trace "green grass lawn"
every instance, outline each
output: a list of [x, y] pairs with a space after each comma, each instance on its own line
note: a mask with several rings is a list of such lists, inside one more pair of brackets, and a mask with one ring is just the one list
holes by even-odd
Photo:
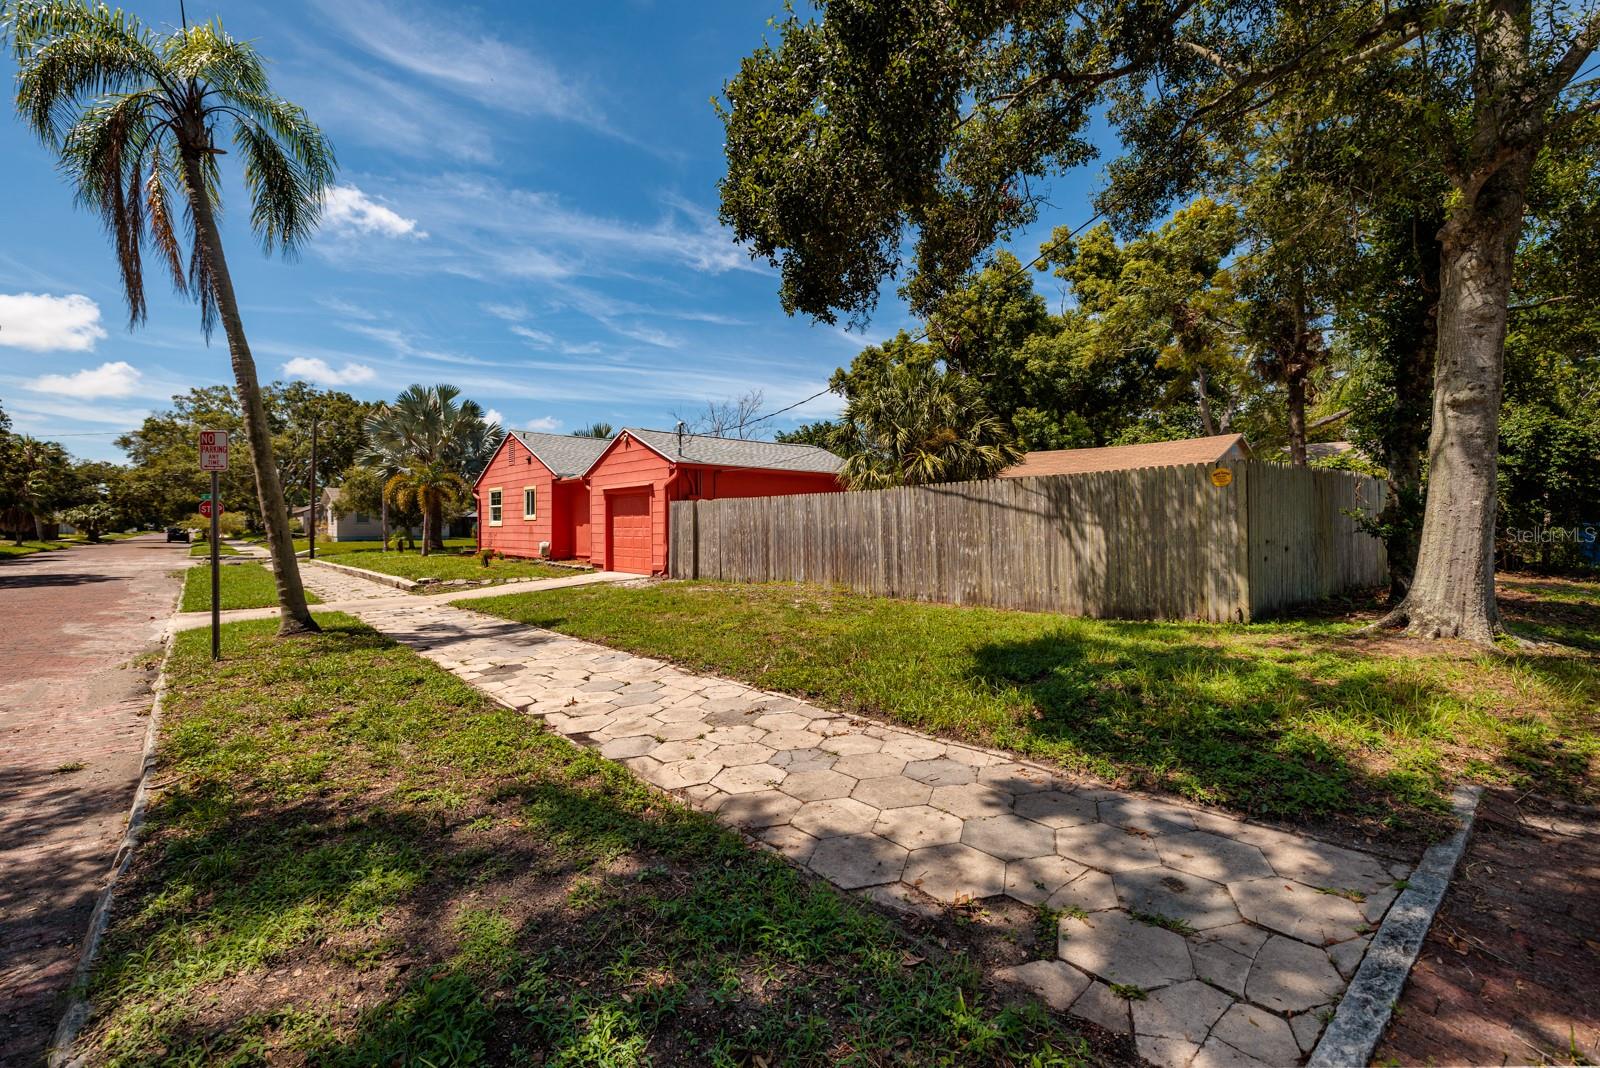
[[[318, 556], [331, 556], [353, 553], [379, 552], [381, 556], [382, 543], [376, 540], [332, 541], [319, 536], [317, 543]], [[475, 548], [476, 544], [475, 539], [469, 538], [450, 538], [443, 540], [447, 552], [454, 553]], [[297, 552], [306, 551], [310, 545], [305, 537], [298, 537], [293, 540], [294, 547]], [[408, 549], [408, 554], [415, 551]], [[396, 554], [391, 550], [391, 556]]]
[[[192, 544], [189, 554], [192, 557], [209, 557], [210, 551], [208, 542], [197, 542]], [[223, 543], [218, 545], [218, 557], [236, 556], [240, 554], [238, 550], [229, 545]]]
[[[140, 536], [140, 532], [131, 533], [125, 532], [110, 532], [100, 535], [100, 542], [120, 541]], [[70, 534], [61, 536], [60, 541], [72, 544], [88, 544], [88, 538], [82, 534]]]
[[[474, 546], [472, 539], [447, 539], [444, 553], [436, 552], [425, 558], [414, 550], [383, 552], [379, 542], [318, 542], [317, 555], [333, 562], [372, 570], [412, 580], [465, 580], [486, 584], [517, 578], [567, 577], [575, 573], [571, 568], [551, 566], [537, 561], [507, 558], [493, 560], [485, 568], [476, 556], [462, 555], [460, 549]], [[296, 540], [297, 551], [305, 547], [301, 541]]]
[[[1236, 626], [1084, 620], [1040, 614], [904, 602], [792, 584], [744, 585], [698, 582], [633, 587], [586, 587], [467, 602], [472, 608], [853, 710], [1245, 812], [1384, 834], [1438, 829], [1449, 786], [1462, 779], [1501, 782], [1592, 803], [1600, 748], [1600, 659], [1582, 652], [1497, 654], [1357, 635], [1362, 619], [1314, 619]], [[1579, 605], [1562, 605], [1600, 633], [1600, 584], [1577, 585]]]
[[[245, 562], [220, 567], [221, 598], [220, 609], [225, 610], [271, 607], [278, 603], [274, 576], [270, 569], [261, 563]], [[203, 564], [190, 567], [186, 571], [180, 611], [209, 611], [211, 607], [210, 568]], [[322, 603], [309, 589], [306, 593], [308, 604]]]
[[40, 552], [56, 551], [72, 547], [76, 542], [61, 539], [41, 541], [35, 540], [25, 540], [19, 544], [8, 539], [0, 541], [0, 560], [33, 555]]
[[995, 1002], [966, 956], [908, 940], [863, 902], [814, 881], [636, 780], [629, 772], [501, 707], [441, 669], [344, 616], [323, 614], [321, 635], [274, 641], [271, 621], [225, 627], [222, 662], [211, 664], [205, 631], [180, 634], [170, 661], [160, 745], [160, 789], [88, 990], [94, 1009], [82, 1050], [93, 1064], [544, 1065], [1059, 1065], [1088, 1063], [1088, 1047], [1033, 1004]]

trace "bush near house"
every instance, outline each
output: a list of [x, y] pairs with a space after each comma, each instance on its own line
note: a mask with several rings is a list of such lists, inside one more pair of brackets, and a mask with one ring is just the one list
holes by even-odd
[[99, 1064], [186, 1063], [685, 1065], [930, 1063], [1057, 1066], [1108, 1062], [1035, 1005], [996, 1005], [967, 957], [907, 940], [866, 904], [809, 878], [638, 781], [624, 768], [560, 738], [346, 616], [320, 614], [322, 634], [276, 642], [270, 620], [226, 626], [221, 664], [212, 664], [204, 630], [180, 634], [172, 654], [160, 749], [162, 783], [88, 990], [94, 1011], [82, 1051]]

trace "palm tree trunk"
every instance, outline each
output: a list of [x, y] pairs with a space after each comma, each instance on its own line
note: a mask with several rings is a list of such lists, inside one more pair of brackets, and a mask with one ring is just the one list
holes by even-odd
[[443, 530], [444, 526], [443, 517], [443, 502], [436, 500], [432, 505], [429, 512], [431, 520], [431, 531], [430, 548], [443, 551], [445, 547], [443, 540], [444, 535]]
[[198, 147], [204, 137], [191, 130], [192, 142], [183, 150], [183, 166], [195, 229], [212, 279], [213, 293], [228, 344], [276, 582], [280, 612], [279, 636], [320, 631], [309, 610], [294, 552], [286, 503], [272, 448], [270, 430], [254, 364], [243, 327], [220, 236], [202, 172]]
[[1208, 384], [1205, 370], [1203, 366], [1197, 368], [1196, 387], [1198, 410], [1201, 420], [1203, 432], [1206, 436], [1216, 436], [1217, 430], [1213, 417], [1208, 394]]
[[425, 504], [421, 507], [422, 517], [422, 535], [420, 555], [426, 558], [430, 553], [432, 538], [431, 519], [433, 512], [432, 508]]
[[387, 496], [382, 496], [380, 503], [380, 526], [383, 552], [389, 552], [389, 533]]
[[44, 542], [44, 524], [40, 513], [34, 512], [32, 515], [35, 529], [36, 541]]
[[1306, 418], [1307, 393], [1304, 372], [1294, 368], [1289, 374], [1286, 383], [1287, 407], [1287, 426], [1290, 461], [1293, 466], [1307, 467]]

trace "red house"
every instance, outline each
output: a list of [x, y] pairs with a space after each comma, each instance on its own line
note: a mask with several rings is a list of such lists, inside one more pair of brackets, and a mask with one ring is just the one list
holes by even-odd
[[602, 569], [642, 574], [663, 573], [667, 567], [668, 507], [672, 501], [839, 491], [840, 458], [817, 447], [626, 428], [610, 440], [512, 431], [476, 481], [479, 547], [498, 550], [509, 556], [583, 559]]

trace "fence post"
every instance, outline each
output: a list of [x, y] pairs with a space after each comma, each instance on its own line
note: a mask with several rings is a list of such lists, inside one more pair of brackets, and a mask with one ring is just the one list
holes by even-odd
[[690, 550], [688, 571], [690, 580], [700, 578], [699, 553], [699, 515], [701, 502], [696, 500], [689, 502], [690, 518], [690, 531], [689, 542]]

